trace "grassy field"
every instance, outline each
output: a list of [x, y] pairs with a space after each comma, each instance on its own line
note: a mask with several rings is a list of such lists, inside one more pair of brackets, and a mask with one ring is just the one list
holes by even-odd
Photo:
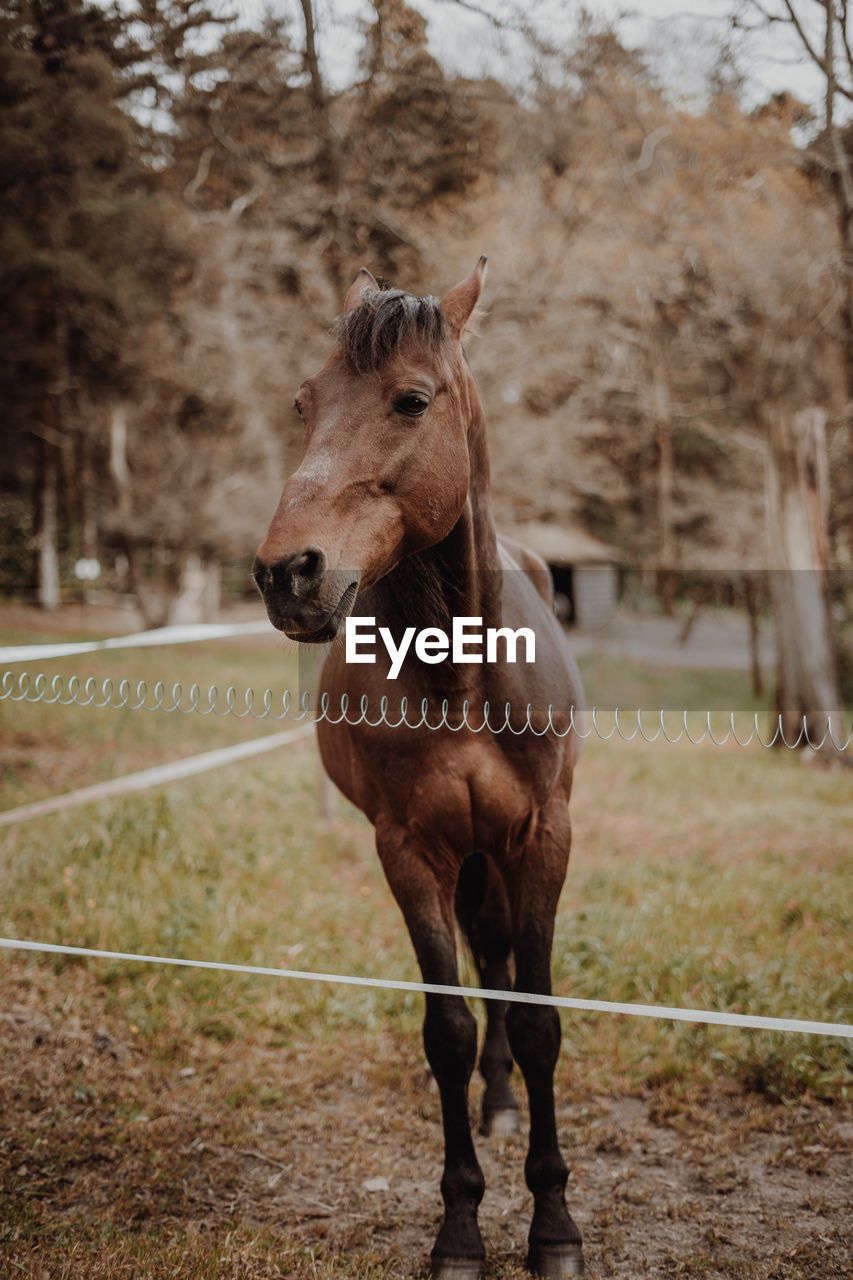
[[[0, 804], [4, 809], [167, 761], [286, 729], [291, 721], [261, 716], [263, 691], [270, 689], [276, 694], [278, 712], [284, 690], [299, 691], [299, 671], [295, 649], [275, 643], [216, 641], [174, 647], [102, 652], [9, 667], [16, 696], [23, 672], [28, 673], [30, 690], [40, 674], [63, 680], [58, 702], [0, 700]], [[237, 710], [246, 709], [245, 691], [258, 690], [256, 714], [225, 714], [228, 688], [238, 690]], [[153, 708], [159, 700], [168, 706], [176, 703], [187, 711], [133, 710], [135, 701]], [[209, 689], [214, 688], [214, 713], [193, 712], [193, 686], [198, 686], [197, 703], [204, 708], [210, 707]], [[89, 680], [93, 682], [94, 702], [85, 691]], [[89, 701], [89, 706], [63, 704], [73, 699], [77, 703]], [[113, 710], [123, 701], [132, 705]]]
[[[794, 760], [724, 749], [592, 743], [575, 802], [575, 853], [558, 920], [554, 957], [555, 990], [562, 994], [824, 1020], [853, 1021], [849, 942], [853, 921], [853, 890], [849, 846], [853, 809], [848, 778], [810, 771]], [[364, 820], [340, 803], [340, 815], [331, 827], [317, 821], [314, 799], [315, 763], [310, 745], [138, 796], [19, 825], [4, 834], [2, 934], [98, 948], [334, 972], [418, 979], [406, 936], [372, 851], [372, 833]], [[110, 961], [97, 969], [124, 1017], [158, 1040], [197, 1031], [220, 1038], [263, 1031], [284, 1041], [302, 1027], [333, 1033], [403, 1017], [416, 1032], [421, 999], [389, 992], [238, 977], [209, 972], [153, 973]], [[728, 1069], [760, 1087], [796, 1092], [804, 1084], [826, 1097], [848, 1088], [851, 1058], [843, 1043], [796, 1037], [574, 1015], [565, 1017], [568, 1039], [583, 1060], [602, 1054], [602, 1069], [634, 1084], [657, 1078], [684, 1079]]]
[[[853, 1023], [853, 793], [849, 773], [804, 763], [803, 755], [755, 747], [604, 741], [591, 737], [578, 772], [573, 808], [574, 852], [557, 922], [553, 983], [558, 994]], [[11, 826], [0, 837], [0, 935], [98, 948], [401, 979], [418, 979], [407, 936], [379, 869], [368, 824], [341, 799], [331, 823], [318, 817], [316, 759], [311, 741], [166, 787]], [[341, 1044], [365, 1056], [382, 1036], [419, 1042], [421, 997], [388, 991], [135, 964], [2, 953], [0, 971], [7, 987], [31, 992], [58, 1017], [69, 1001], [91, 1005], [151, 1065], [190, 1071], [207, 1054], [286, 1052], [348, 1071]], [[787, 1102], [810, 1097], [843, 1104], [853, 1090], [853, 1045], [841, 1039], [738, 1031], [622, 1017], [565, 1013], [558, 1084], [568, 1097], [587, 1090], [636, 1096], [659, 1090], [676, 1109], [705, 1090], [722, 1088]], [[3, 765], [0, 808], [283, 727], [278, 722], [0, 703]], [[160, 1242], [116, 1241], [112, 1275], [339, 1275], [350, 1280], [378, 1280], [390, 1272], [360, 1248], [339, 1268], [301, 1248], [265, 1269], [271, 1245], [263, 1232], [187, 1240], [179, 1221]], [[223, 643], [55, 660], [50, 669], [119, 679], [282, 688], [296, 680], [292, 657], [280, 648]], [[635, 705], [652, 705], [661, 675], [597, 658], [589, 673], [597, 689], [633, 689]], [[22, 1272], [60, 1238], [20, 1202], [14, 1223]], [[226, 1109], [285, 1107], [286, 1099], [247, 1073], [222, 1102]], [[81, 1108], [103, 1091], [97, 1061], [84, 1053], [68, 1086]], [[87, 1226], [72, 1237], [82, 1256], [100, 1244]], [[713, 695], [714, 673], [702, 673], [690, 696]], [[737, 693], [741, 710], [758, 709], [745, 685]], [[400, 1066], [372, 1067], [400, 1087]], [[473, 985], [473, 968], [464, 957], [461, 976]], [[82, 1265], [67, 1275], [101, 1274]], [[134, 1107], [123, 1098], [129, 1125]]]
[[[853, 1020], [849, 939], [853, 925], [853, 796], [848, 775], [805, 765], [802, 755], [754, 747], [603, 741], [592, 735], [579, 771], [573, 808], [575, 851], [558, 921], [554, 958], [555, 989], [563, 994], [837, 1021]], [[407, 940], [373, 854], [371, 829], [341, 799], [333, 826], [317, 819], [315, 750], [308, 744], [136, 796], [13, 827], [4, 833], [3, 934], [101, 948], [318, 970], [417, 978]], [[276, 721], [2, 703], [5, 761], [0, 807], [288, 726]], [[376, 991], [269, 982], [210, 973], [152, 973], [107, 963], [97, 971], [130, 1022], [157, 1038], [189, 1029], [220, 1037], [265, 1031], [285, 1038], [301, 1026], [370, 1027], [390, 1018], [420, 1021], [420, 998]], [[604, 1069], [630, 1082], [729, 1071], [770, 1090], [809, 1088], [831, 1097], [849, 1085], [850, 1055], [842, 1043], [590, 1016], [566, 1018], [567, 1037], [583, 1058], [600, 1051]], [[182, 685], [295, 688], [294, 656], [276, 647], [227, 642], [54, 660], [62, 673]], [[664, 675], [594, 658], [593, 687], [631, 690], [629, 705], [652, 706]], [[695, 673], [692, 698], [721, 696], [713, 673]], [[722, 673], [718, 678], [727, 690], [740, 678], [739, 707], [755, 709], [744, 678]], [[676, 676], [686, 700], [691, 672]]]

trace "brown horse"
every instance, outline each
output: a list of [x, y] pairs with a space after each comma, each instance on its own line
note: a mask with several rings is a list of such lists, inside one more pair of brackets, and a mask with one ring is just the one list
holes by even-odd
[[[336, 786], [373, 822], [381, 865], [406, 921], [425, 983], [458, 986], [455, 918], [463, 929], [485, 988], [509, 990], [511, 956], [516, 990], [549, 994], [553, 923], [570, 851], [568, 801], [580, 740], [568, 727], [582, 697], [580, 681], [550, 606], [547, 569], [535, 556], [497, 537], [491, 512], [484, 411], [460, 341], [482, 291], [486, 259], [440, 301], [380, 287], [364, 269], [355, 280], [336, 328], [336, 346], [324, 367], [301, 386], [295, 403], [306, 427], [303, 461], [286, 485], [253, 569], [273, 625], [298, 642], [325, 643], [340, 635], [354, 606], [399, 647], [409, 627], [450, 635], [455, 617], [466, 627], [529, 629], [535, 633], [535, 662], [512, 661], [509, 643], [489, 662], [467, 645], [441, 662], [426, 644], [393, 675], [387, 649], [376, 643], [373, 664], [352, 662], [340, 640], [330, 647], [320, 684], [333, 709], [368, 695], [372, 710], [388, 693], [420, 708], [424, 696], [458, 720], [463, 705], [513, 710], [503, 731], [320, 722], [318, 732], [323, 763]], [[567, 1170], [558, 1146], [553, 1090], [561, 1022], [553, 1006], [489, 1001], [480, 1069], [485, 1081], [483, 1128], [486, 1133], [517, 1127], [518, 1106], [508, 1082], [514, 1059], [522, 1071], [529, 1096], [530, 1134], [524, 1174], [535, 1201], [526, 1266], [544, 1278], [583, 1274], [581, 1236], [565, 1205]], [[460, 995], [428, 994], [424, 1027], [425, 1050], [440, 1091], [445, 1147], [442, 1193], [446, 1213], [431, 1254], [433, 1275], [441, 1280], [475, 1280], [482, 1272], [484, 1249], [476, 1214], [485, 1188], [469, 1125], [468, 1085], [477, 1055], [476, 1021]], [[519, 730], [528, 717], [536, 732]]]

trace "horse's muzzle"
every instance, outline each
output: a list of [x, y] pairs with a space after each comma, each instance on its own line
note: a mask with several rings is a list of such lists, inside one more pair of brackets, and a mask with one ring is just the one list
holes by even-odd
[[253, 576], [264, 600], [269, 618], [273, 625], [291, 639], [303, 643], [326, 643], [337, 636], [356, 599], [360, 576], [356, 571], [328, 570], [326, 554], [320, 547], [307, 547], [268, 566], [256, 555], [253, 567]]

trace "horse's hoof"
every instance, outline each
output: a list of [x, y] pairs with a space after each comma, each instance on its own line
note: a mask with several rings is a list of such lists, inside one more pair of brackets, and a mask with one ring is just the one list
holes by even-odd
[[431, 1270], [432, 1280], [481, 1280], [484, 1273], [484, 1266], [482, 1260], [469, 1258], [437, 1258], [433, 1257], [431, 1261]]
[[520, 1128], [519, 1112], [517, 1108], [505, 1108], [492, 1111], [483, 1114], [481, 1128], [481, 1133], [488, 1136], [497, 1137], [507, 1137], [519, 1132]]
[[526, 1265], [528, 1271], [544, 1280], [567, 1280], [572, 1277], [585, 1275], [582, 1246], [578, 1243], [547, 1245], [530, 1245]]

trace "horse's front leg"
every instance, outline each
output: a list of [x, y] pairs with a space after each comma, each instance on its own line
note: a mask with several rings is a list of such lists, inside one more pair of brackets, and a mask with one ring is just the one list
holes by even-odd
[[[477, 853], [462, 865], [456, 896], [456, 914], [470, 947], [482, 987], [489, 990], [507, 990], [511, 984], [508, 962], [512, 946], [512, 921], [506, 890], [500, 873], [491, 858]], [[507, 1003], [489, 999], [486, 1003], [487, 1024], [479, 1066], [486, 1086], [482, 1103], [481, 1133], [500, 1137], [516, 1133], [520, 1127], [518, 1103], [509, 1084], [513, 1061], [506, 1030]]]
[[[486, 1184], [474, 1150], [468, 1111], [468, 1086], [476, 1058], [477, 1036], [476, 1020], [461, 996], [428, 993], [423, 1031], [425, 1052], [440, 1092], [445, 1152], [441, 1191], [444, 1203], [444, 1219], [431, 1253], [433, 1280], [479, 1280], [485, 1253], [476, 1215]], [[459, 986], [453, 908], [455, 877], [448, 871], [443, 881], [413, 843], [396, 834], [377, 837], [377, 846], [389, 884], [403, 912], [425, 983], [447, 986]]]
[[[581, 1233], [566, 1209], [565, 1193], [568, 1171], [558, 1145], [554, 1096], [554, 1072], [559, 1053], [561, 1034], [559, 1015], [554, 1007], [512, 1002], [506, 1019], [511, 1050], [524, 1076], [530, 1107], [529, 1146], [525, 1164], [525, 1178], [534, 1198], [534, 1211], [528, 1239], [527, 1269], [547, 1280], [560, 1280], [584, 1274]], [[550, 965], [555, 913], [568, 859], [570, 830], [567, 817], [553, 826], [542, 824], [547, 832], [534, 848], [527, 849], [517, 867], [513, 888], [514, 944], [516, 963], [516, 991], [540, 994], [551, 994]]]

